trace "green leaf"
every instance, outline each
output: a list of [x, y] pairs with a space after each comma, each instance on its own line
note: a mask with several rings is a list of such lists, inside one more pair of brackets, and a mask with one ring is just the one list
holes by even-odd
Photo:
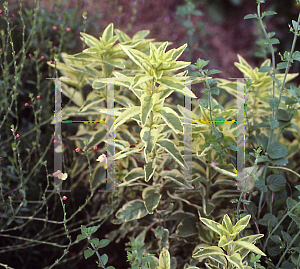
[[186, 163], [183, 158], [178, 149], [175, 145], [171, 140], [164, 139], [156, 143], [160, 146], [160, 147], [165, 149], [175, 160], [178, 164], [187, 169], [189, 169], [188, 165]]
[[156, 128], [151, 128], [151, 129], [148, 127], [144, 127], [141, 131], [140, 135], [143, 142], [145, 143], [146, 147], [145, 149], [146, 153], [151, 153], [153, 150], [157, 141], [159, 134], [159, 130]]
[[[238, 253], [236, 252], [240, 253], [242, 259], [243, 259], [247, 256], [250, 251], [250, 250], [241, 246], [239, 246], [235, 244], [233, 244], [233, 252]], [[256, 243], [254, 242], [265, 235], [261, 234], [253, 234], [255, 235], [246, 236], [239, 239], [240, 242], [245, 242], [243, 241], [250, 243]]]
[[231, 234], [233, 230], [233, 228], [231, 220], [227, 214], [225, 214], [224, 218], [223, 216], [222, 224]]
[[148, 35], [149, 35], [150, 31], [148, 30], [140, 30], [142, 31], [138, 31], [137, 34], [136, 32], [132, 38], [132, 40], [136, 40], [143, 39]]
[[292, 56], [292, 59], [295, 60], [300, 61], [300, 52], [299, 51], [295, 51]]
[[229, 256], [228, 255], [226, 256], [229, 263], [230, 263], [236, 267], [236, 268], [243, 269], [244, 267], [242, 261], [242, 259], [239, 253], [234, 253], [233, 255]]
[[288, 154], [288, 152], [285, 146], [277, 142], [275, 142], [271, 144], [268, 150], [268, 156], [273, 159], [279, 159], [287, 156]]
[[259, 254], [263, 256], [266, 256], [266, 254], [264, 253], [257, 247], [251, 243], [245, 241], [239, 240], [235, 241], [234, 240], [234, 244], [245, 248], [257, 254]]
[[257, 18], [257, 15], [255, 14], [249, 14], [244, 17], [245, 21], [246, 19], [250, 19]]
[[270, 98], [268, 101], [269, 104], [271, 108], [276, 109], [279, 105], [279, 100], [276, 98]]
[[293, 27], [295, 31], [299, 31], [300, 29], [300, 25], [298, 26], [297, 22], [293, 20], [292, 21]]
[[275, 244], [282, 244], [282, 241], [279, 235], [271, 235], [270, 238]]
[[119, 45], [132, 61], [145, 71], [149, 73], [151, 64], [150, 65], [151, 59], [147, 55], [139, 51], [134, 49], [126, 48], [127, 47], [120, 44]]
[[115, 221], [114, 220], [114, 224], [118, 224], [123, 222], [127, 222], [135, 219], [139, 219], [142, 218], [148, 214], [148, 212], [146, 208], [143, 200], [140, 199], [134, 200], [127, 203], [120, 209], [118, 211], [115, 216], [119, 219]]
[[164, 247], [159, 256], [159, 266], [155, 268], [157, 269], [170, 269], [170, 255], [167, 249], [165, 248]]
[[286, 69], [287, 65], [287, 62], [282, 62], [278, 64], [276, 69]]
[[263, 73], [271, 71], [273, 69], [269, 66], [261, 66], [258, 71], [258, 72], [262, 72]]
[[67, 84], [62, 84], [61, 90], [63, 94], [72, 100], [77, 106], [81, 107], [84, 103], [84, 99], [81, 93], [75, 89], [66, 85]]
[[290, 116], [288, 112], [286, 110], [282, 109], [278, 109], [277, 119], [282, 121], [286, 122], [290, 121]]
[[200, 217], [200, 220], [208, 227], [212, 230], [220, 235], [221, 236], [230, 234], [229, 233], [229, 231], [222, 225], [212, 220], [207, 219], [203, 218]]
[[168, 107], [163, 107], [162, 109], [157, 112], [163, 119], [170, 128], [176, 133], [183, 133], [183, 127], [179, 117], [176, 112], [172, 109]]
[[159, 94], [157, 93], [153, 93], [153, 95], [149, 95], [148, 93], [144, 93], [141, 97], [140, 102], [141, 100], [141, 118], [143, 126], [145, 125], [148, 117], [155, 104], [157, 103], [159, 96]]
[[274, 15], [278, 14], [274, 11], [265, 11], [267, 12], [263, 12], [262, 17], [267, 16]]
[[215, 69], [211, 69], [213, 70], [208, 71], [207, 76], [219, 73], [221, 73], [221, 71]]
[[178, 225], [175, 233], [180, 237], [187, 237], [189, 236], [198, 234], [198, 231], [196, 226], [197, 220], [193, 215], [192, 217], [188, 217], [183, 219]]
[[173, 50], [172, 55], [171, 61], [175, 61], [180, 57], [187, 46], [187, 44], [186, 44], [182, 45], [182, 46], [178, 48]]
[[143, 197], [146, 208], [149, 214], [153, 214], [155, 212], [153, 212], [157, 207], [159, 203], [161, 196], [157, 189], [155, 187], [151, 186], [149, 186], [144, 189], [142, 193], [142, 197]]
[[101, 44], [99, 40], [92, 36], [88, 34], [80, 32], [80, 33], [83, 38], [84, 43], [90, 47], [97, 47], [101, 48]]
[[84, 255], [85, 259], [87, 259], [92, 256], [95, 252], [95, 251], [89, 248], [84, 251]]
[[177, 184], [177, 185], [182, 186], [186, 188], [188, 187], [184, 184], [184, 177], [182, 173], [176, 169], [173, 169], [171, 170], [162, 171], [160, 174], [162, 177], [167, 178], [171, 180]]
[[103, 254], [100, 258], [102, 261], [105, 266], [108, 261], [108, 256], [105, 254]]
[[139, 179], [144, 177], [144, 172], [143, 168], [139, 167], [135, 168], [134, 168], [125, 176], [124, 181], [125, 182], [117, 185], [118, 187], [122, 187], [128, 185], [133, 182]]
[[290, 244], [292, 240], [292, 237], [286, 232], [281, 230], [281, 234], [283, 238], [284, 241], [288, 244]]
[[108, 43], [108, 42], [112, 37], [113, 39], [113, 30], [114, 28], [113, 23], [110, 23], [105, 29], [103, 32], [102, 36], [102, 40], [106, 43]]
[[246, 228], [251, 218], [251, 215], [246, 215], [246, 216], [239, 220], [233, 228], [232, 234], [234, 235], [238, 234], [238, 233]]
[[80, 241], [86, 238], [86, 236], [82, 234], [79, 234], [77, 237], [76, 241]]
[[182, 83], [178, 78], [174, 77], [166, 76], [164, 76], [159, 79], [156, 81], [160, 84], [165, 86], [178, 92], [186, 95], [192, 98], [196, 98], [195, 94]]
[[145, 181], [148, 182], [152, 177], [155, 171], [157, 166], [154, 160], [149, 161], [146, 165], [145, 172]]
[[300, 217], [294, 214], [290, 213], [288, 213], [289, 217], [295, 222], [299, 229], [300, 229]]
[[270, 190], [274, 192], [278, 192], [279, 191], [286, 185], [286, 180], [283, 176], [279, 175], [269, 175], [267, 178], [267, 185]]
[[198, 101], [199, 105], [205, 108], [206, 109], [208, 109], [208, 101], [204, 99], [198, 99]]
[[91, 226], [93, 227], [89, 227], [88, 230], [88, 234], [90, 235], [94, 233], [98, 230], [98, 226]]
[[106, 132], [107, 132], [105, 128], [104, 130], [102, 130], [95, 132], [91, 138], [90, 139], [87, 145], [86, 150], [88, 151], [92, 149], [93, 147], [98, 145], [104, 140], [106, 136]]
[[267, 186], [266, 187], [265, 182], [263, 178], [261, 177], [257, 177], [260, 179], [255, 181], [255, 186], [261, 191], [265, 193], [268, 191]]
[[136, 75], [130, 87], [131, 89], [134, 88], [135, 88], [141, 84], [147, 82], [151, 80], [153, 80], [153, 76], [149, 76], [144, 74], [138, 74], [140, 75]]
[[193, 254], [192, 257], [195, 258], [201, 259], [212, 256], [212, 255], [217, 256], [221, 256], [219, 255], [226, 256], [224, 252], [220, 247], [215, 246], [211, 246], [209, 247], [197, 249]]
[[131, 41], [131, 38], [125, 33], [120, 30], [116, 29], [114, 31], [119, 38], [120, 43], [125, 43], [123, 42]]
[[276, 120], [275, 119], [271, 114], [269, 120], [271, 129], [274, 129], [278, 127], [279, 126], [279, 122]]
[[99, 239], [97, 238], [92, 238], [94, 239], [89, 239], [89, 243], [95, 245], [96, 247], [99, 243]]
[[275, 44], [280, 44], [279, 40], [277, 38], [274, 38], [270, 39], [270, 44], [274, 45]]
[[110, 131], [108, 132], [111, 133], [118, 128], [121, 124], [125, 123], [128, 119], [132, 118], [137, 115], [140, 114], [140, 107], [138, 106], [134, 106], [127, 109], [114, 121], [114, 125], [112, 126]]
[[[218, 109], [222, 109], [220, 110], [226, 111], [224, 107], [223, 106], [218, 104], [219, 105], [215, 105], [213, 109], [213, 110]], [[208, 104], [207, 105], [208, 107]]]
[[110, 242], [110, 240], [106, 239], [101, 239], [97, 246], [99, 248], [103, 248], [107, 246]]
[[277, 218], [273, 215], [269, 213], [266, 213], [263, 218], [259, 220], [259, 224], [266, 226], [270, 225], [268, 224], [270, 223], [272, 227], [275, 227], [278, 223], [278, 222]]
[[216, 126], [222, 126], [225, 122], [225, 120], [223, 116], [219, 116], [215, 117], [215, 122]]

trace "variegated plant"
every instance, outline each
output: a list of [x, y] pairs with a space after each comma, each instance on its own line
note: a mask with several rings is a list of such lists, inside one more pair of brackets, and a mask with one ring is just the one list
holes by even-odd
[[259, 248], [254, 245], [255, 241], [264, 236], [262, 234], [258, 234], [247, 236], [242, 237], [235, 241], [235, 239], [247, 226], [252, 215], [247, 215], [242, 218], [233, 226], [232, 222], [227, 214], [223, 217], [222, 224], [221, 224], [209, 219], [203, 218], [200, 215], [200, 221], [203, 223], [213, 231], [219, 235], [219, 241], [218, 246], [210, 246], [206, 244], [201, 244], [196, 247], [193, 253], [193, 257], [201, 261], [208, 258], [208, 262], [206, 264], [207, 268], [214, 268], [231, 269], [235, 268], [242, 269], [251, 269], [251, 267], [243, 263], [244, 258], [248, 255], [250, 251], [263, 256], [266, 256]]

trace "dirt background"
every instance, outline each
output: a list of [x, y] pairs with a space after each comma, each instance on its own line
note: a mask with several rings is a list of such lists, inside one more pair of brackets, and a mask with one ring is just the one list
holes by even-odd
[[[256, 13], [257, 8], [256, 1], [242, 0], [193, 0], [204, 16], [192, 16], [193, 25], [202, 22], [205, 28], [194, 33], [201, 37], [195, 41], [203, 51], [193, 51], [191, 58], [186, 52], [179, 59], [194, 62], [199, 58], [210, 61], [208, 68], [213, 68], [223, 71], [218, 76], [224, 78], [237, 77], [242, 75], [238, 69], [234, 66], [234, 62], [238, 61], [237, 54], [242, 55], [249, 63], [253, 67], [259, 65], [263, 59], [253, 57], [253, 51], [257, 37], [254, 34], [257, 28], [254, 24], [254, 20], [243, 20], [244, 16], [250, 13]], [[100, 26], [100, 33], [95, 32], [86, 32], [98, 38], [101, 32], [110, 22], [114, 22], [116, 28], [125, 31], [133, 16], [133, 8], [136, 3], [136, 15], [135, 20], [131, 29], [127, 34], [131, 36], [138, 31], [143, 30], [150, 30], [150, 35], [146, 38], [154, 38], [158, 41], [170, 41], [174, 43], [168, 48], [178, 47], [187, 42], [187, 38], [186, 28], [181, 25], [183, 21], [178, 19], [176, 12], [177, 7], [184, 4], [185, 0], [166, 0], [160, 1], [138, 0], [70, 0], [63, 6], [67, 9], [79, 7], [77, 18], [82, 21], [82, 12], [87, 10], [88, 24], [95, 23]], [[266, 3], [261, 5], [261, 10], [264, 11], [271, 9], [277, 11], [278, 15], [269, 17], [267, 32], [276, 31], [276, 36], [283, 44], [279, 46], [279, 51], [285, 51], [282, 49], [290, 49], [291, 45], [292, 34], [288, 34], [288, 24], [292, 19], [297, 20], [297, 15], [300, 10], [300, 7], [295, 5], [295, 0], [266, 0]], [[52, 5], [55, 1], [41, 0], [41, 6], [50, 12]], [[93, 14], [103, 14], [102, 18], [95, 21], [91, 21]], [[27, 0], [24, 6], [33, 6], [35, 0]], [[78, 34], [83, 29], [74, 29]], [[79, 52], [82, 47], [80, 40], [79, 49]], [[299, 71], [291, 69], [291, 71], [297, 72]]]

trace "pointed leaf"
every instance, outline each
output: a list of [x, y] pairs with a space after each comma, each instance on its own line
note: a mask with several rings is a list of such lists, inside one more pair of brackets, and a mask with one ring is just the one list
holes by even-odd
[[233, 229], [232, 223], [228, 215], [226, 213], [222, 221], [222, 224], [231, 234]]
[[176, 112], [172, 109], [168, 107], [163, 107], [162, 109], [158, 111], [159, 114], [167, 124], [174, 132], [179, 133], [183, 133], [183, 127], [179, 117]]
[[259, 254], [263, 256], [266, 256], [266, 254], [265, 254], [257, 247], [251, 243], [245, 241], [237, 240], [238, 241], [234, 241], [234, 244], [245, 248], [257, 254]]
[[203, 218], [200, 217], [200, 220], [208, 227], [212, 230], [217, 233], [221, 236], [224, 235], [228, 235], [229, 233], [229, 231], [222, 225], [212, 220]]
[[139, 167], [138, 168], [134, 168], [126, 175], [124, 179], [124, 182], [116, 186], [121, 187], [128, 185], [133, 182], [139, 179], [144, 177], [144, 172], [143, 168]]
[[173, 89], [178, 92], [186, 95], [192, 98], [196, 98], [195, 94], [183, 84], [180, 80], [175, 77], [164, 76], [157, 80], [158, 83], [167, 87], [168, 88]]
[[244, 268], [240, 254], [236, 253], [232, 254], [234, 255], [228, 256], [227, 255], [227, 260], [233, 265], [237, 268], [242, 269]]
[[201, 248], [195, 251], [192, 256], [194, 258], [198, 258], [198, 259], [211, 256], [212, 255], [223, 255], [225, 256], [224, 252], [220, 247], [214, 246], [210, 246], [212, 247]]
[[163, 249], [159, 256], [159, 264], [158, 269], [170, 269], [170, 255], [167, 249], [165, 248], [163, 248]]
[[153, 212], [157, 207], [159, 203], [161, 196], [159, 192], [155, 187], [151, 186], [150, 186], [146, 188], [145, 188], [142, 193], [142, 197], [143, 197], [146, 208], [149, 214], [153, 214]]
[[146, 153], [151, 153], [153, 150], [157, 141], [159, 134], [159, 130], [156, 128], [151, 128], [151, 129], [148, 127], [144, 127], [141, 131], [140, 135], [142, 139], [146, 146], [145, 149]]
[[251, 215], [246, 215], [246, 216], [239, 220], [233, 228], [233, 230], [232, 234], [236, 235], [237, 234], [241, 231], [245, 229], [247, 226], [251, 218]]
[[197, 221], [195, 217], [193, 215], [192, 217], [184, 218], [179, 224], [176, 230], [176, 235], [178, 235], [180, 237], [187, 237], [192, 235], [196, 235], [198, 232], [196, 225]]
[[155, 160], [153, 160], [149, 161], [146, 165], [145, 172], [145, 181], [148, 182], [152, 177], [155, 171], [157, 166], [155, 162], [153, 161]]
[[178, 164], [187, 169], [189, 169], [188, 166], [184, 160], [181, 154], [178, 149], [175, 145], [171, 140], [164, 139], [156, 143], [160, 146], [160, 147], [165, 149], [168, 153], [172, 155], [172, 156]]
[[92, 256], [95, 252], [95, 251], [89, 248], [85, 250], [84, 253], [85, 259], [87, 259]]
[[128, 119], [132, 118], [137, 115], [140, 114], [140, 108], [139, 106], [135, 106], [127, 109], [115, 120], [114, 125], [109, 132], [111, 133], [115, 130], [122, 124], [126, 122]]
[[136, 219], [139, 219], [147, 215], [148, 213], [143, 200], [137, 199], [138, 200], [134, 200], [127, 203], [120, 209], [118, 211], [116, 214], [117, 219], [118, 218], [117, 222], [119, 223], [126, 222]]
[[102, 37], [102, 38], [105, 43], [109, 43], [108, 42], [113, 36], [113, 30], [114, 32], [113, 28], [114, 29], [113, 23], [110, 23], [105, 29], [103, 32]]
[[141, 97], [140, 102], [141, 100], [141, 115], [142, 125], [144, 126], [146, 123], [148, 117], [154, 106], [157, 102], [159, 97], [159, 93], [153, 93], [153, 95], [149, 95], [148, 93], [144, 93]]

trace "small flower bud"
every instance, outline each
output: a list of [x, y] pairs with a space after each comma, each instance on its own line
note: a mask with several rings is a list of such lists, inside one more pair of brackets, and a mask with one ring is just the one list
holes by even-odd
[[41, 60], [44, 59], [44, 56], [41, 56], [40, 58]]
[[68, 32], [71, 30], [69, 27], [68, 28], [67, 27], [65, 31]]
[[82, 151], [78, 148], [76, 148], [75, 150], [76, 152], [80, 152]]
[[57, 27], [55, 26], [54, 26], [51, 28], [55, 31], [57, 31]]
[[97, 146], [95, 146], [94, 145], [93, 150], [96, 150], [97, 148]]
[[63, 200], [67, 200], [67, 196], [63, 196], [63, 198], [62, 196]]
[[16, 136], [18, 139], [19, 135], [19, 134], [17, 134]]
[[32, 54], [29, 54], [29, 57], [32, 57]]
[[38, 99], [40, 99], [40, 96], [35, 97]]
[[102, 162], [106, 160], [107, 158], [105, 154], [102, 154], [102, 155], [98, 157], [96, 161]]
[[25, 103], [25, 106], [29, 106], [29, 104], [27, 103]]

